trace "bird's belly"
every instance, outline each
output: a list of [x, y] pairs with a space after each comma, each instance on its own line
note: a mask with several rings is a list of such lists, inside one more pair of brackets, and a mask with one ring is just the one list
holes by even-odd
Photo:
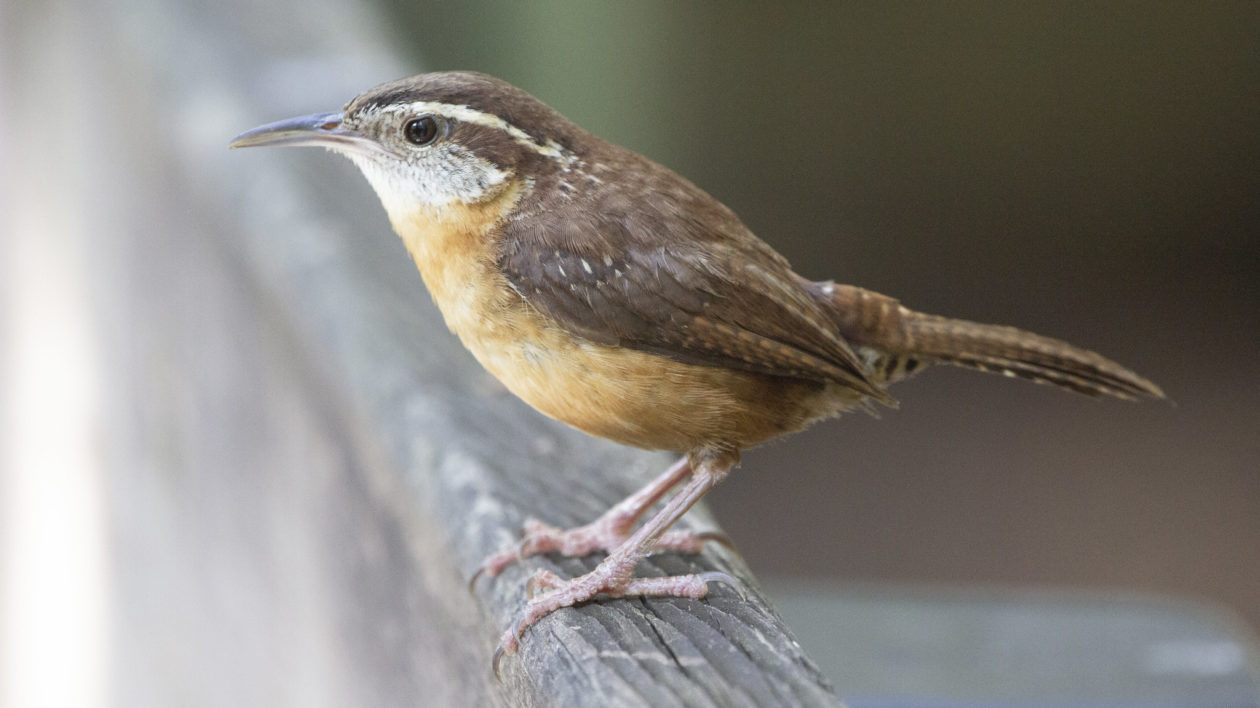
[[461, 337], [480, 362], [515, 394], [541, 412], [588, 433], [640, 448], [686, 451], [704, 448], [745, 448], [777, 436], [802, 429], [815, 420], [833, 415], [857, 402], [835, 387], [824, 384], [681, 363], [664, 357], [627, 348], [594, 344], [538, 323], [518, 323], [509, 338], [503, 328]]

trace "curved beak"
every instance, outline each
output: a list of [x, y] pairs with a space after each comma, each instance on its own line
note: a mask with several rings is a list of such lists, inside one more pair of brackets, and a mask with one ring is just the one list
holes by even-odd
[[319, 146], [341, 151], [358, 152], [379, 151], [380, 147], [374, 141], [360, 133], [342, 128], [342, 113], [324, 113], [298, 117], [266, 124], [238, 135], [230, 144], [229, 148], [238, 148], [264, 146]]

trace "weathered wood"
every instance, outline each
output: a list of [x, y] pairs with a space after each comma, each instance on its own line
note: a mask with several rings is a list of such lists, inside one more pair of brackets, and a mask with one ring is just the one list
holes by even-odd
[[[483, 558], [513, 542], [527, 516], [563, 526], [586, 522], [670, 461], [595, 440], [541, 417], [490, 380], [446, 330], [375, 198], [349, 164], [311, 151], [228, 153], [227, 142], [239, 130], [293, 113], [334, 108], [362, 87], [409, 71], [372, 49], [384, 41], [371, 21], [311, 1], [228, 5], [200, 0], [168, 6], [81, 1], [43, 26], [48, 35], [30, 44], [77, 59], [51, 69], [60, 92], [89, 107], [91, 135], [75, 110], [52, 122], [33, 108], [43, 93], [24, 82], [15, 94], [32, 141], [55, 146], [61, 136], [92, 138], [92, 151], [64, 150], [65, 170], [83, 179], [46, 185], [50, 197], [87, 206], [75, 257], [92, 275], [103, 360], [108, 361], [109, 530], [114, 547], [111, 576], [113, 696], [121, 705], [198, 704], [265, 705], [836, 705], [832, 689], [762, 596], [737, 555], [717, 546], [694, 558], [665, 553], [642, 564], [644, 575], [722, 570], [740, 579], [743, 594], [716, 584], [708, 599], [612, 599], [558, 612], [533, 627], [495, 682], [489, 664], [500, 633], [523, 605], [527, 574], [545, 566], [569, 577], [592, 567], [598, 559], [532, 558], [468, 592], [465, 586]], [[691, 524], [713, 528], [702, 508], [690, 515]], [[278, 47], [302, 47], [297, 60]]]

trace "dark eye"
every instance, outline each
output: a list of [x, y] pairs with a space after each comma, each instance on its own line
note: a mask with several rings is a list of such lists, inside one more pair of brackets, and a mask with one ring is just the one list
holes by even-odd
[[436, 140], [440, 132], [437, 119], [427, 115], [411, 119], [404, 125], [404, 137], [410, 142], [418, 146], [422, 146], [430, 144]]

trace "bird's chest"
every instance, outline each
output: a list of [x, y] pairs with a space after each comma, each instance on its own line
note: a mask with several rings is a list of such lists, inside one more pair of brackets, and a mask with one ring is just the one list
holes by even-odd
[[412, 256], [447, 325], [480, 361], [498, 375], [491, 363], [520, 349], [526, 307], [495, 266], [493, 229], [497, 220], [490, 215], [464, 208], [456, 212], [448, 211], [442, 214], [418, 213], [394, 225]]

